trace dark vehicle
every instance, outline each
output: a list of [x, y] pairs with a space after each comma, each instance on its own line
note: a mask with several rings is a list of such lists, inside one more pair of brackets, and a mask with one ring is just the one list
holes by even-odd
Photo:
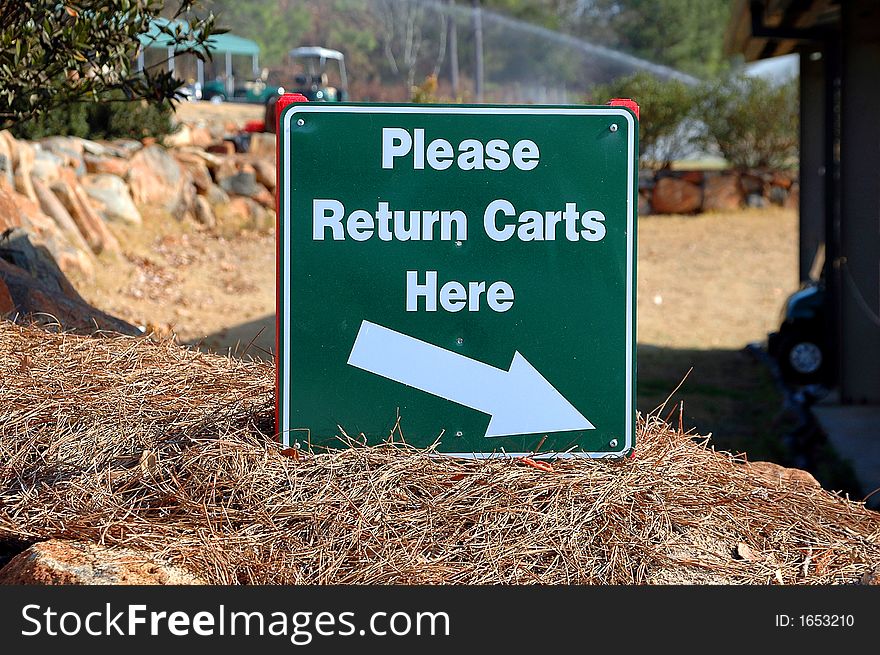
[[828, 344], [826, 334], [826, 316], [825, 312], [826, 298], [825, 288], [823, 282], [812, 282], [805, 285], [786, 300], [780, 327], [778, 331], [770, 334], [768, 338], [768, 352], [777, 362], [784, 380], [790, 384], [799, 385], [828, 384]]

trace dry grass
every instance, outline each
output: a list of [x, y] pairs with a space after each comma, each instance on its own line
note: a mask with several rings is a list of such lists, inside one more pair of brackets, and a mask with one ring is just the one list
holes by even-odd
[[792, 482], [769, 482], [732, 455], [717, 453], [653, 417], [641, 422], [635, 458], [624, 461], [568, 461], [554, 463], [551, 471], [538, 470], [521, 460], [467, 461], [432, 456], [400, 445], [349, 449], [322, 455], [287, 456], [268, 438], [273, 422], [273, 367], [265, 363], [239, 361], [183, 349], [173, 344], [126, 338], [92, 339], [41, 332], [2, 322], [0, 332], [0, 539], [76, 538], [155, 553], [215, 583], [575, 583], [620, 584], [643, 583], [828, 584], [851, 583], [880, 563], [880, 518], [860, 505], [814, 487]]

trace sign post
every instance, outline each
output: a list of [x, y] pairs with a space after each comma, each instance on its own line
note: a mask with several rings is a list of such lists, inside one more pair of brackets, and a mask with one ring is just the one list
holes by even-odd
[[331, 104], [305, 103], [285, 105], [279, 117], [278, 248], [278, 429], [284, 444], [305, 443], [313, 447], [338, 445], [339, 427], [373, 444], [388, 438], [396, 425], [408, 444], [463, 456], [623, 456], [634, 447], [637, 118], [628, 106], [574, 107]]

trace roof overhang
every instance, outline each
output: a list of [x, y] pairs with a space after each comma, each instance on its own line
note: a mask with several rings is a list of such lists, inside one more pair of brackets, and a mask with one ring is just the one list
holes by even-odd
[[725, 36], [724, 50], [727, 55], [742, 54], [747, 62], [793, 53], [803, 44], [817, 43], [836, 34], [839, 28], [840, 16], [840, 0], [733, 0], [731, 16]]

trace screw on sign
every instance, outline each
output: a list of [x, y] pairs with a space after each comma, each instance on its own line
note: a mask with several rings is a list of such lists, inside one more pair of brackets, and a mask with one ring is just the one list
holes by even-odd
[[324, 104], [281, 99], [278, 114], [278, 430], [285, 445], [304, 433], [311, 448], [338, 445], [339, 428], [378, 444], [398, 425], [409, 444], [459, 456], [614, 457], [630, 453], [634, 445], [637, 104], [616, 99], [613, 106], [577, 107]]

